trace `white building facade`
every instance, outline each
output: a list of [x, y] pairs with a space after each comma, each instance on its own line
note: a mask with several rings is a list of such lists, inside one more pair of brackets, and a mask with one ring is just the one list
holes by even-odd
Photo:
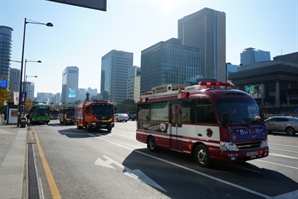
[[64, 104], [75, 103], [78, 99], [78, 88], [79, 72], [79, 68], [75, 66], [70, 66], [66, 67], [62, 74], [62, 84], [61, 103]]

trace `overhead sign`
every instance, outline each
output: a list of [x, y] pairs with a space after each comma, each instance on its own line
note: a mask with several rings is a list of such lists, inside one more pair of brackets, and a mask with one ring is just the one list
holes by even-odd
[[50, 1], [57, 2], [72, 5], [82, 7], [94, 9], [104, 11], [106, 11], [106, 4], [107, 0], [47, 0]]

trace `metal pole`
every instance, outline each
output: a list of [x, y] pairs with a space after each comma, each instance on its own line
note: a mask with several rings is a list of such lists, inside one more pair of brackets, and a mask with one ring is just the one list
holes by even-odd
[[21, 110], [21, 104], [22, 100], [21, 100], [22, 84], [22, 78], [23, 70], [24, 54], [25, 40], [26, 24], [26, 17], [24, 20], [24, 26], [23, 39], [22, 54], [21, 64], [20, 79], [19, 95], [18, 113], [18, 117], [17, 126], [18, 127], [20, 126]]
[[25, 86], [26, 88], [26, 67], [27, 59], [25, 59], [25, 63], [24, 72], [24, 80], [23, 91], [25, 92], [26, 91]]

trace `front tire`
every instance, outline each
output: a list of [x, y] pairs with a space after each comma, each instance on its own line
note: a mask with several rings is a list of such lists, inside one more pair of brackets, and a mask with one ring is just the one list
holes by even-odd
[[150, 136], [148, 139], [147, 146], [148, 149], [153, 152], [156, 152], [158, 149], [156, 145], [156, 143], [154, 137]]
[[196, 147], [194, 156], [195, 160], [200, 166], [205, 167], [209, 167], [211, 165], [211, 161], [208, 149], [206, 148], [207, 147], [201, 144]]
[[86, 129], [88, 132], [92, 132], [90, 131], [92, 130], [90, 125], [88, 124], [86, 124]]
[[295, 135], [295, 130], [291, 127], [287, 127], [286, 129], [286, 133], [289, 135]]

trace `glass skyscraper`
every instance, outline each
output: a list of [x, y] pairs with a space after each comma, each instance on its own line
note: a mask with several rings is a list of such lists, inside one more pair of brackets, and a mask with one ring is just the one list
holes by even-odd
[[252, 63], [265, 61], [269, 61], [271, 60], [270, 53], [269, 51], [257, 50], [259, 49], [251, 48], [247, 48], [240, 54], [241, 60], [241, 65], [244, 66]]
[[181, 44], [183, 45], [195, 47], [200, 49], [201, 55], [201, 63], [203, 79], [204, 78], [216, 79], [218, 81], [226, 81], [226, 16], [224, 12], [222, 12], [207, 8], [205, 8], [192, 14], [186, 16], [178, 20], [178, 39], [181, 39]]
[[165, 41], [160, 42], [146, 49], [141, 52], [141, 92], [149, 91], [154, 87], [167, 84], [184, 84], [185, 81], [190, 78], [201, 74], [200, 56], [200, 52], [198, 48], [186, 46], [181, 45], [179, 39], [172, 38], [172, 39]]
[[133, 66], [133, 53], [121, 51], [113, 50], [108, 53], [102, 57], [101, 76], [101, 95], [104, 100], [109, 100], [113, 102], [122, 102], [126, 99], [127, 95], [127, 85], [128, 73], [128, 69]]
[[5, 26], [0, 26], [0, 76], [2, 76], [7, 77], [8, 81], [7, 84], [8, 86], [6, 87], [9, 87], [10, 65], [10, 61], [9, 60], [11, 57], [12, 36], [12, 33], [13, 29], [9, 27]]

